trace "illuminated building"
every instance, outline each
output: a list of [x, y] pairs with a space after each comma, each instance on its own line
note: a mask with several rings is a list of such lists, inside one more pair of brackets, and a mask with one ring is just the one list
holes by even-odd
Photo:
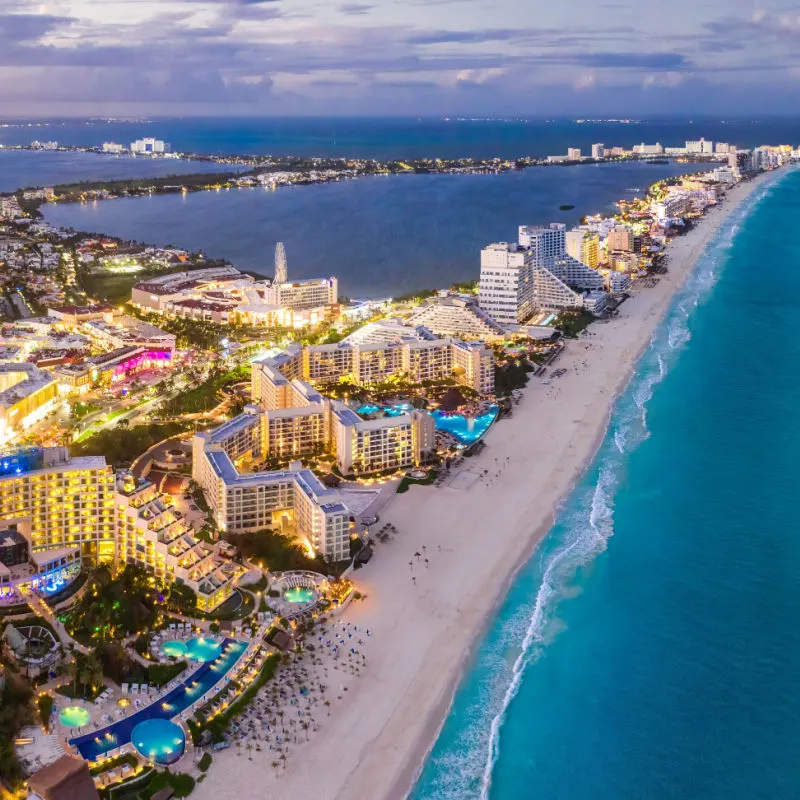
[[0, 443], [4, 443], [19, 435], [42, 418], [52, 409], [58, 394], [58, 384], [50, 374], [29, 363], [0, 363]]
[[196, 538], [191, 529], [175, 512], [170, 497], [159, 492], [153, 484], [145, 480], [137, 480], [128, 472], [119, 472], [116, 478], [115, 502], [117, 526], [115, 562], [119, 569], [131, 563], [145, 568], [167, 584], [178, 582], [192, 590], [197, 598], [198, 609], [205, 612], [211, 611], [222, 603], [232, 594], [236, 579], [243, 569], [218, 556], [214, 547]]
[[95, 456], [70, 458], [67, 447], [16, 450], [0, 457], [0, 520], [6, 525], [12, 524], [29, 537], [32, 555], [46, 551], [77, 548], [83, 561], [88, 564], [111, 563], [114, 557], [114, 521], [113, 475], [104, 458]]
[[599, 262], [599, 235], [583, 230], [574, 230], [566, 232], [565, 237], [565, 250], [566, 254], [592, 269], [597, 269]]
[[336, 491], [326, 488], [309, 469], [292, 469], [268, 472], [241, 473], [235, 462], [240, 465], [263, 456], [262, 444], [264, 413], [255, 406], [247, 406], [244, 413], [211, 432], [197, 434], [193, 439], [193, 478], [202, 487], [217, 525], [223, 531], [238, 532], [255, 531], [269, 528], [285, 534], [293, 534], [305, 542], [312, 551], [331, 561], [339, 561], [349, 557], [349, 512]]

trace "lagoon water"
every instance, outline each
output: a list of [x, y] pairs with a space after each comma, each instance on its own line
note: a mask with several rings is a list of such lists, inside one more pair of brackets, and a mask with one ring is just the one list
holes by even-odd
[[798, 797], [800, 782], [800, 625], [800, 531], [797, 520], [797, 454], [800, 450], [800, 379], [798, 375], [800, 304], [790, 290], [800, 263], [791, 235], [800, 220], [800, 172], [794, 172], [748, 201], [726, 225], [676, 299], [613, 412], [607, 435], [590, 470], [563, 507], [556, 524], [513, 585], [481, 643], [455, 697], [454, 704], [412, 795], [415, 800], [448, 800], [536, 798], [582, 800], [697, 798], [727, 800]]
[[[285, 242], [290, 278], [337, 275], [341, 292], [350, 297], [398, 294], [478, 278], [481, 247], [492, 241], [516, 241], [518, 225], [562, 221], [573, 225], [583, 214], [613, 211], [613, 201], [630, 196], [662, 177], [697, 171], [697, 164], [665, 164], [623, 163], [569, 167], [544, 167], [491, 175], [408, 175], [373, 177], [314, 186], [285, 187], [275, 191], [248, 189], [124, 199], [84, 204], [49, 205], [42, 208], [47, 220], [64, 227], [204, 251], [209, 256], [231, 260], [235, 266], [271, 276], [276, 241]], [[560, 205], [575, 205], [573, 210], [559, 211]]]

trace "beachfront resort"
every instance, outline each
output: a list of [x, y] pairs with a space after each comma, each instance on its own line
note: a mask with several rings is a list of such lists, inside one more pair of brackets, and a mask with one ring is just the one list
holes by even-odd
[[[258, 280], [226, 264], [210, 264], [186, 253], [167, 252], [163, 265], [132, 268], [128, 302], [113, 305], [86, 292], [88, 267], [119, 249], [79, 233], [67, 248], [63, 233], [32, 221], [16, 196], [1, 199], [2, 258], [26, 312], [3, 323], [0, 373], [0, 612], [3, 624], [1, 685], [10, 710], [1, 734], [15, 744], [2, 765], [17, 795], [55, 798], [165, 789], [181, 796], [216, 784], [214, 760], [230, 766], [229, 751], [280, 781], [334, 714], [343, 714], [372, 663], [377, 631], [358, 622], [353, 610], [370, 602], [359, 589], [373, 559], [385, 559], [407, 587], [421, 588], [437, 549], [425, 542], [399, 557], [405, 531], [388, 509], [403, 496], [446, 498], [503, 480], [508, 458], [492, 449], [492, 428], [509, 424], [531, 381], [554, 403], [568, 368], [577, 375], [594, 356], [586, 327], [594, 320], [613, 321], [631, 300], [669, 274], [670, 242], [689, 231], [742, 180], [784, 161], [777, 148], [766, 159], [729, 158], [725, 166], [655, 183], [644, 197], [620, 202], [613, 217], [587, 217], [573, 231], [558, 223], [518, 225], [515, 241], [488, 243], [480, 252], [477, 280], [469, 285], [396, 300], [340, 301], [335, 277], [289, 281], [284, 248], [277, 247], [273, 279]], [[32, 242], [49, 248], [33, 269], [25, 254]], [[584, 335], [579, 359], [569, 341]]]

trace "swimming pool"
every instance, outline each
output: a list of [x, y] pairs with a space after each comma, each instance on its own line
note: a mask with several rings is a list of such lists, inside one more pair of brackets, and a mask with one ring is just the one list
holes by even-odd
[[160, 648], [162, 655], [175, 658], [184, 658], [187, 654], [187, 645], [183, 642], [179, 640], [168, 640], [163, 642]]
[[[473, 418], [458, 414], [445, 414], [438, 410], [431, 412], [436, 428], [452, 435], [462, 444], [469, 446], [483, 436], [496, 418], [498, 412], [496, 406], [492, 406], [489, 411], [477, 417]], [[363, 405], [356, 410], [359, 415], [368, 415], [382, 410], [389, 416], [398, 416], [409, 412], [412, 408], [409, 403], [400, 403], [391, 406]]]
[[488, 429], [497, 417], [497, 408], [493, 406], [491, 410], [475, 418], [469, 418], [459, 414], [445, 414], [438, 410], [432, 412], [436, 428], [451, 434], [463, 444], [468, 445], [472, 444], [485, 434]]
[[290, 603], [300, 605], [311, 603], [315, 597], [315, 593], [313, 589], [305, 587], [296, 586], [284, 591], [283, 598]]
[[193, 661], [204, 662], [210, 662], [217, 658], [220, 654], [221, 650], [221, 646], [218, 640], [212, 637], [208, 637], [200, 636], [187, 641], [185, 645], [185, 651], [186, 657]]
[[225, 638], [221, 644], [222, 653], [212, 661], [203, 663], [185, 680], [178, 686], [156, 702], [132, 715], [116, 722], [103, 729], [71, 739], [69, 743], [76, 746], [81, 756], [88, 761], [95, 761], [102, 756], [106, 756], [111, 751], [132, 741], [131, 735], [137, 725], [149, 719], [158, 719], [169, 720], [178, 715], [220, 682], [236, 663], [247, 647], [247, 643]]
[[89, 711], [79, 706], [68, 706], [61, 710], [59, 714], [59, 719], [62, 724], [69, 728], [81, 727], [89, 723], [90, 717]]
[[180, 725], [165, 719], [155, 718], [146, 720], [136, 725], [131, 734], [131, 739], [137, 751], [144, 757], [156, 763], [163, 765], [169, 765], [178, 760], [184, 752], [186, 740], [184, 732]]

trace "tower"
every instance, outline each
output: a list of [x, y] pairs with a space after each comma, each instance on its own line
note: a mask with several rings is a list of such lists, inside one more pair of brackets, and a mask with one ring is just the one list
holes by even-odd
[[277, 242], [275, 250], [275, 268], [274, 279], [275, 283], [283, 283], [287, 281], [287, 262], [285, 249], [282, 242]]

